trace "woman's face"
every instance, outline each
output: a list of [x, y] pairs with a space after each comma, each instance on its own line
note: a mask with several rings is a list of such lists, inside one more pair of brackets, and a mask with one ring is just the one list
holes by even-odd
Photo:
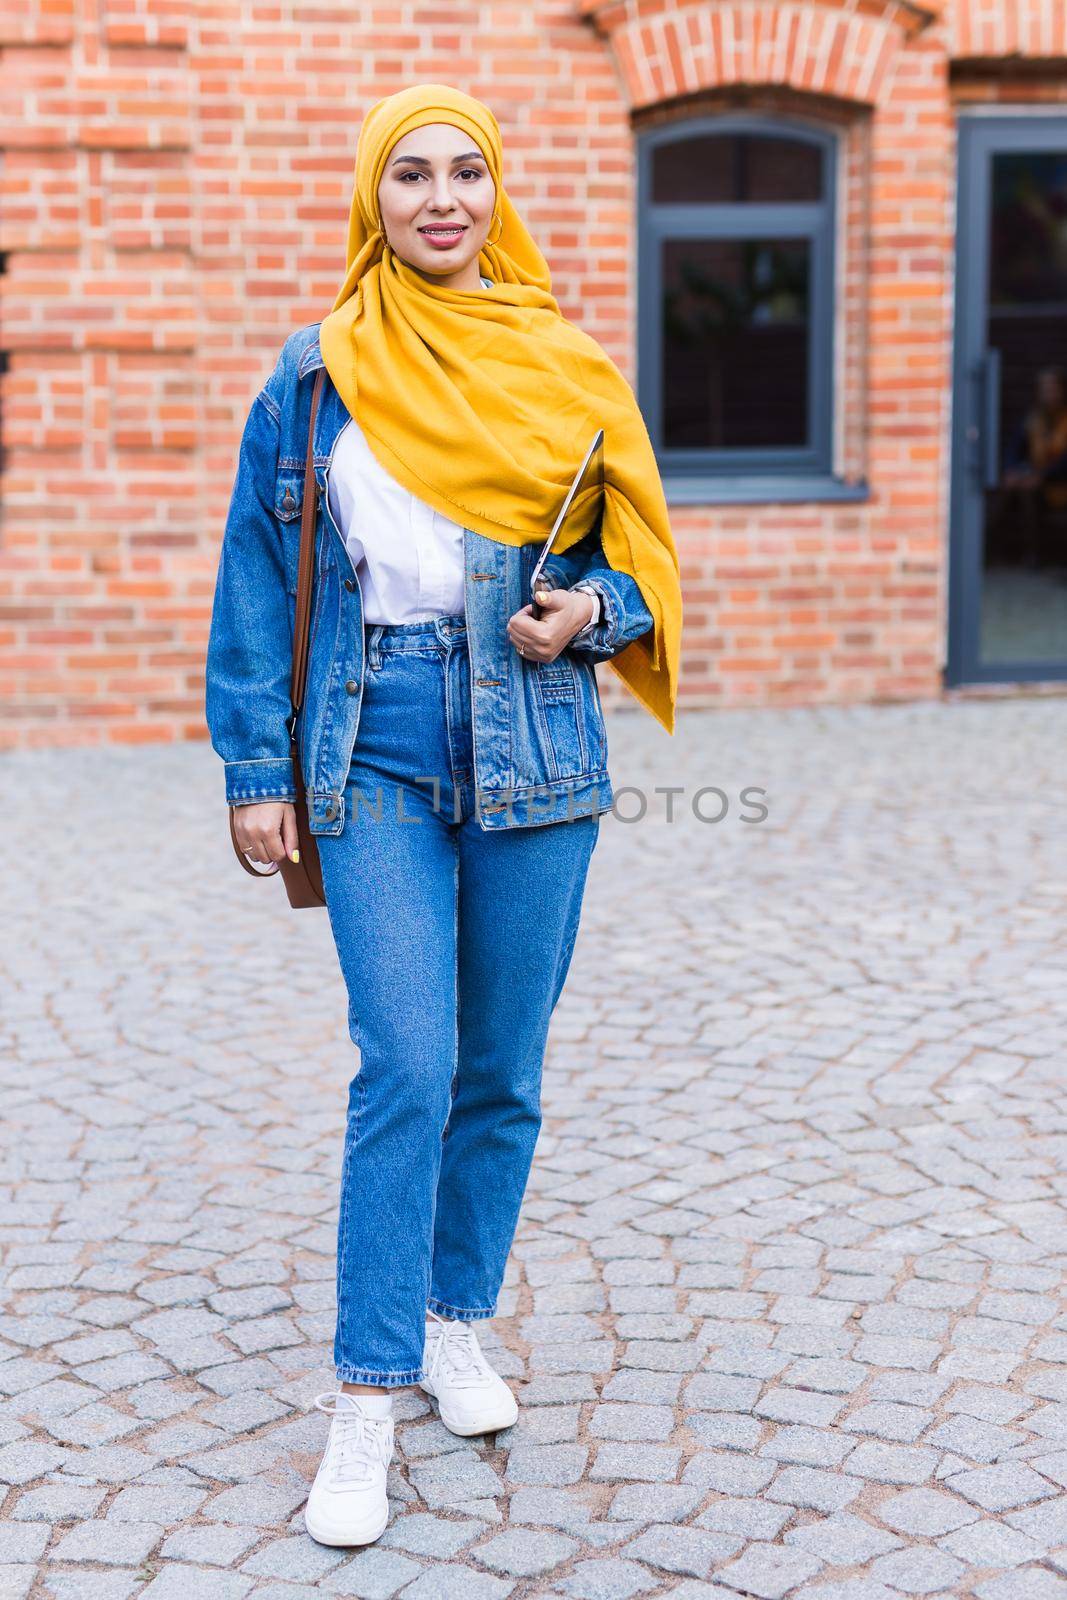
[[477, 259], [492, 225], [497, 192], [485, 159], [470, 135], [452, 124], [440, 123], [418, 127], [399, 139], [390, 151], [377, 194], [386, 238], [394, 252], [416, 270], [454, 288], [480, 289]]
[[1036, 383], [1038, 405], [1050, 413], [1061, 411], [1067, 399], [1063, 375], [1058, 368], [1046, 368], [1038, 372]]

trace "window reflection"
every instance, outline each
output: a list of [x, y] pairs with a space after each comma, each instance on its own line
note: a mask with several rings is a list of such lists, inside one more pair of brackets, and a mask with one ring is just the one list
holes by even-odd
[[663, 243], [662, 285], [663, 441], [668, 447], [738, 448], [803, 446], [808, 435], [807, 376], [809, 340], [809, 253], [807, 240], [669, 240]]

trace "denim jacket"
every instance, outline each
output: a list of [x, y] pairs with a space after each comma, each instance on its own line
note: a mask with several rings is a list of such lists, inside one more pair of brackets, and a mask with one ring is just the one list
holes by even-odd
[[[470, 665], [477, 822], [484, 829], [552, 822], [610, 809], [613, 793], [607, 768], [607, 741], [594, 664], [607, 660], [654, 626], [636, 581], [608, 565], [596, 530], [563, 554], [551, 554], [543, 573], [548, 588], [592, 581], [601, 599], [601, 620], [547, 664], [522, 658], [506, 634], [507, 619], [530, 601], [529, 582], [540, 546], [508, 546], [467, 529], [464, 534], [466, 626]], [[307, 435], [314, 375], [323, 364], [316, 323], [290, 335], [269, 378], [252, 403], [243, 432], [218, 567], [206, 662], [205, 712], [212, 746], [224, 762], [228, 804], [295, 800], [290, 745], [292, 647]], [[328, 475], [333, 449], [349, 414], [327, 373], [315, 420], [314, 461], [318, 490], [314, 584], [306, 690], [296, 728], [311, 833], [339, 834], [345, 825], [345, 790], [359, 723], [364, 667], [363, 598], [355, 568], [328, 504]]]

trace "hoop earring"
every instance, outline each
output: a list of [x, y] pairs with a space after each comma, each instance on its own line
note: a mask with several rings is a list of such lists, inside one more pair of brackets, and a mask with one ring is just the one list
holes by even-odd
[[500, 232], [495, 239], [490, 239], [487, 234], [485, 244], [494, 244], [498, 242], [502, 233], [503, 223], [503, 218], [494, 212], [493, 222], [500, 222]]

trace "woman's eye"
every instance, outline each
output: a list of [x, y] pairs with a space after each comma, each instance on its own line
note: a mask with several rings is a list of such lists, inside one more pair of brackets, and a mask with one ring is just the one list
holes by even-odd
[[[484, 175], [476, 169], [461, 169], [458, 175], [462, 177], [471, 177], [475, 179], [479, 179]], [[424, 176], [420, 171], [412, 169], [399, 175], [399, 181], [404, 182], [409, 178], [418, 178]]]

